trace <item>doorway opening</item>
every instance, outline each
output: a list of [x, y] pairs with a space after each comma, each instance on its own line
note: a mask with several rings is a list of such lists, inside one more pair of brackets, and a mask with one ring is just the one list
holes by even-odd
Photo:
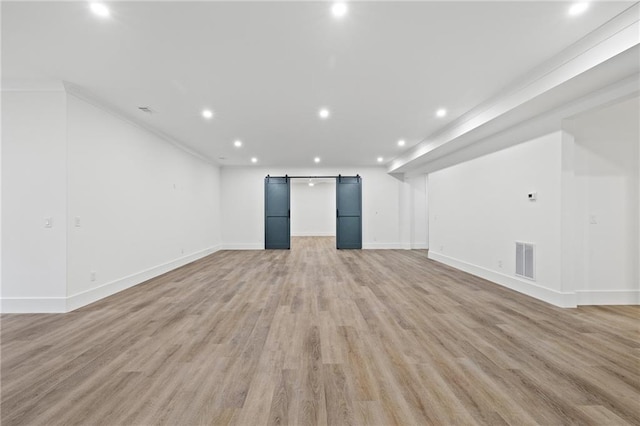
[[[336, 249], [362, 249], [362, 179], [359, 175], [353, 176], [273, 176], [266, 175], [265, 180], [265, 249], [291, 249], [291, 236], [317, 234], [329, 236], [335, 235]], [[295, 182], [293, 190], [296, 196], [292, 209], [292, 182]], [[318, 192], [308, 191], [315, 189], [318, 185]]]
[[335, 246], [336, 228], [336, 182], [334, 178], [311, 178], [307, 179], [292, 179], [291, 184], [291, 227], [292, 249], [296, 249], [300, 244], [309, 243], [308, 238], [321, 239], [329, 246]]

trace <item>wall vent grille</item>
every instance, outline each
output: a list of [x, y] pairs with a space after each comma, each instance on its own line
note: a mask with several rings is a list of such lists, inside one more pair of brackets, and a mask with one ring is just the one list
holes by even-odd
[[518, 276], [532, 280], [535, 280], [535, 248], [534, 244], [521, 242], [516, 242], [516, 276]]

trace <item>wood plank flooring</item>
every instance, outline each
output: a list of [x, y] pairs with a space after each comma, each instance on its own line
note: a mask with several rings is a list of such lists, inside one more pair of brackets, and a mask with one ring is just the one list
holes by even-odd
[[426, 251], [336, 251], [332, 238], [295, 238], [291, 251], [223, 251], [71, 313], [51, 315], [1, 315], [1, 425], [185, 425], [208, 424], [257, 425], [366, 425], [561, 425], [640, 425], [640, 310], [638, 306], [559, 309], [426, 259]]

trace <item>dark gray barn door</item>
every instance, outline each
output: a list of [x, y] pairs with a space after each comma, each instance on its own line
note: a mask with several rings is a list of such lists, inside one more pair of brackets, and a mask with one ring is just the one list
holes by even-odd
[[265, 177], [265, 249], [290, 249], [290, 179], [287, 177]]
[[362, 249], [362, 202], [361, 179], [358, 175], [357, 177], [338, 177], [336, 183], [337, 230], [336, 237], [337, 249]]

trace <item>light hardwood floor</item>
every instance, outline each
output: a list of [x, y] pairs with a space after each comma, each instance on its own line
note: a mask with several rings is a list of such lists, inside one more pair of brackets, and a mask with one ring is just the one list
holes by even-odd
[[562, 310], [429, 260], [425, 251], [336, 251], [331, 238], [295, 238], [292, 251], [223, 251], [69, 314], [50, 315], [1, 315], [1, 425], [77, 424], [88, 425], [294, 424], [451, 425], [553, 424], [606, 425], [640, 424], [640, 348], [638, 307], [588, 307]]

